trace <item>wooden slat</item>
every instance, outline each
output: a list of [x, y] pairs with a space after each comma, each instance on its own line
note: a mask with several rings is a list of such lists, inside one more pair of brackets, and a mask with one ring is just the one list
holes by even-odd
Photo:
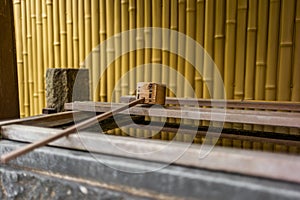
[[[300, 102], [278, 101], [268, 101], [246, 100], [227, 100], [205, 99], [185, 98], [181, 98], [167, 97], [166, 100], [165, 104], [176, 105], [198, 106], [208, 106], [232, 108], [259, 109], [267, 110], [286, 111], [293, 111], [300, 112]], [[136, 98], [134, 97], [136, 96], [122, 96], [120, 100], [120, 102], [125, 103], [131, 101]]]
[[[185, 119], [200, 120], [215, 121], [235, 123], [255, 124], [260, 125], [280, 126], [285, 127], [293, 127], [300, 128], [300, 113], [284, 112], [265, 111], [247, 110], [229, 110], [213, 108], [178, 107], [165, 107], [165, 109], [154, 107], [151, 108], [151, 113], [149, 107], [137, 106], [132, 108], [127, 111], [122, 112], [122, 114], [129, 114], [145, 116], [158, 117], [165, 117]], [[108, 103], [94, 102], [76, 102], [65, 104], [65, 109], [68, 110], [74, 109], [80, 111], [88, 111], [105, 112], [118, 106], [125, 105], [123, 104]]]
[[[228, 172], [274, 179], [293, 182], [300, 183], [300, 157], [296, 156], [253, 151], [216, 147], [204, 158], [199, 159], [199, 145], [191, 145], [188, 149], [186, 144], [173, 142], [172, 143], [154, 140], [149, 140], [126, 137], [112, 136], [100, 134], [96, 135], [92, 133], [80, 133], [80, 135], [76, 134], [65, 137], [49, 144], [53, 146], [65, 147], [82, 150], [87, 150], [83, 145], [88, 146], [90, 151], [94, 152], [150, 161], [160, 162], [168, 164], [173, 163], [178, 165], [208, 169]], [[2, 131], [4, 139], [16, 140], [26, 142], [34, 142], [58, 133], [60, 130], [45, 128], [41, 128], [19, 125], [2, 126]], [[152, 155], [151, 152], [158, 152], [159, 156]], [[163, 149], [168, 145], [168, 151], [160, 151]], [[171, 160], [176, 157], [178, 159]]]

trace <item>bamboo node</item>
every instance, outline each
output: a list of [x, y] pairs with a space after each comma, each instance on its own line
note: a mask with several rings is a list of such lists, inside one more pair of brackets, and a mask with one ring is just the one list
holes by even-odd
[[53, 45], [56, 46], [60, 46], [60, 42], [54, 42]]
[[256, 64], [257, 67], [266, 67], [266, 63], [263, 61], [257, 61]]
[[206, 1], [204, 0], [197, 0], [197, 3], [204, 3]]
[[47, 0], [46, 3], [46, 5], [52, 5], [52, 0]]
[[19, 0], [14, 0], [14, 4], [21, 4], [21, 1]]
[[268, 90], [274, 90], [276, 87], [276, 85], [265, 85], [265, 89]]
[[45, 19], [47, 19], [47, 14], [42, 14], [42, 18]]
[[129, 2], [129, 0], [121, 0], [121, 4], [128, 4]]
[[199, 77], [195, 77], [195, 81], [203, 81], [202, 78], [202, 76], [197, 76]]
[[155, 63], [161, 63], [162, 59], [160, 58], [152, 58], [152, 62]]
[[177, 26], [173, 25], [171, 25], [170, 28], [172, 30], [177, 30], [179, 28]]
[[110, 54], [114, 53], [115, 52], [114, 48], [107, 48], [106, 52]]
[[186, 0], [179, 0], [178, 3], [179, 4], [185, 4], [186, 2]]
[[236, 20], [234, 19], [228, 19], [227, 21], [226, 19], [226, 24], [236, 24]]
[[21, 59], [22, 60], [17, 60], [17, 64], [23, 64], [23, 60]]
[[136, 10], [136, 7], [131, 5], [130, 5], [128, 9], [129, 12], [132, 12]]
[[257, 27], [248, 27], [247, 30], [249, 32], [256, 32], [257, 31]]
[[249, 8], [246, 6], [238, 6], [238, 10], [244, 11], [242, 10], [247, 10]]
[[106, 37], [106, 31], [104, 30], [100, 30], [99, 33], [101, 35], [105, 35]]
[[280, 47], [289, 47], [293, 46], [293, 42], [288, 41], [286, 42], [280, 42]]
[[22, 53], [25, 57], [26, 55], [27, 57], [28, 53], [27, 51], [23, 51]]
[[91, 15], [86, 14], [85, 17], [85, 19], [91, 19]]
[[65, 31], [60, 31], [60, 35], [66, 35], [68, 33]]
[[79, 37], [73, 37], [74, 42], [75, 41], [78, 41], [79, 39]]
[[32, 37], [31, 33], [30, 35], [29, 33], [27, 36], [27, 39], [31, 39]]
[[196, 10], [197, 9], [193, 8], [190, 7], [186, 9], [186, 12], [195, 12]]
[[38, 21], [37, 19], [36, 24], [37, 25], [41, 26], [42, 25], [42, 21]]
[[295, 18], [295, 23], [300, 23], [300, 18]]
[[72, 20], [68, 20], [67, 23], [68, 24], [73, 24], [73, 21]]
[[35, 19], [33, 18], [36, 18], [36, 16], [37, 15], [33, 14], [32, 13], [31, 18]]
[[213, 37], [216, 39], [221, 39], [225, 37], [225, 35], [223, 34], [217, 34]]

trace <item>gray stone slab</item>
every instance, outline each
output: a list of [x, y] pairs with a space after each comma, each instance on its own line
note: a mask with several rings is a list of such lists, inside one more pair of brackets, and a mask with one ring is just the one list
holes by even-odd
[[88, 69], [70, 69], [52, 68], [47, 70], [46, 75], [46, 90], [47, 108], [55, 108], [59, 112], [64, 111], [64, 103], [75, 101], [84, 101], [89, 100], [89, 74]]

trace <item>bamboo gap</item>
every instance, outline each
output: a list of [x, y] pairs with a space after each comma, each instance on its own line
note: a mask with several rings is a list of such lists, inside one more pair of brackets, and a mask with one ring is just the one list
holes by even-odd
[[62, 1], [60, 0], [59, 3], [59, 14], [60, 24], [59, 22], [60, 28], [60, 32], [61, 50], [61, 68], [66, 68], [67, 66], [67, 39], [66, 22], [66, 1]]
[[66, 0], [66, 14], [67, 32], [67, 66], [68, 68], [72, 68], [74, 67], [73, 62], [73, 28], [72, 11], [72, 0]]
[[28, 57], [27, 38], [27, 33], [26, 14], [26, 7], [25, 0], [21, 0], [21, 24], [22, 30], [21, 28], [22, 36], [22, 49], [23, 65], [24, 69], [23, 73], [24, 79], [24, 111], [25, 117], [31, 116], [30, 115], [30, 109], [29, 98], [30, 94], [29, 93], [28, 74]]
[[[129, 57], [128, 53], [124, 55], [122, 55], [121, 60], [121, 64], [122, 66], [121, 71], [121, 75], [123, 76], [121, 80], [121, 92], [122, 96], [124, 95], [128, 95], [129, 93], [129, 81], [128, 76], [124, 76], [128, 71], [129, 67]], [[129, 17], [128, 13], [129, 5], [129, 1], [127, 0], [121, 0], [121, 16], [122, 14], [121, 21], [121, 31], [123, 32], [128, 30], [129, 26]], [[122, 36], [121, 40], [122, 44], [121, 43], [122, 52], [127, 52], [128, 50], [129, 44], [129, 40], [123, 36]]]
[[[205, 19], [204, 21], [205, 13], [205, 5], [204, 0], [197, 0], [196, 21], [196, 41], [202, 46], [200, 47], [204, 47], [204, 27]], [[200, 51], [199, 50], [201, 49], [196, 48], [196, 53], [195, 51], [196, 57], [196, 66], [199, 68], [200, 74], [196, 71], [195, 74], [195, 92], [196, 98], [202, 98], [203, 88], [203, 64], [204, 54]]]
[[295, 0], [283, 0], [281, 7], [280, 30], [280, 42], [279, 53], [278, 72], [278, 76], [277, 100], [282, 101], [289, 101], [291, 96], [291, 74], [293, 43], [293, 35], [294, 33], [293, 28], [294, 22]]
[[36, 17], [35, 4], [35, 0], [31, 0], [30, 2], [31, 14], [31, 19], [32, 37], [32, 57], [33, 63], [32, 61], [33, 71], [33, 76], [34, 82], [33, 87], [34, 85], [34, 91], [33, 95], [34, 99], [34, 115], [35, 115], [39, 114], [38, 101], [38, 90], [37, 71], [37, 43], [36, 24]]
[[22, 45], [22, 36], [21, 11], [21, 1], [19, 0], [14, 0], [13, 4], [14, 14], [15, 31], [16, 35], [16, 48], [17, 64], [18, 80], [19, 100], [20, 112], [20, 116], [21, 118], [25, 117], [24, 108], [24, 72], [23, 59], [22, 50], [23, 52]]
[[[113, 37], [114, 33], [114, 1], [110, 0], [106, 0], [106, 7], [107, 33], [107, 38]], [[115, 79], [114, 81], [115, 72], [115, 68], [114, 63], [112, 63], [108, 66], [107, 71], [107, 101], [110, 102], [115, 100], [112, 98], [112, 94], [114, 87]], [[114, 60], [115, 51], [114, 46], [114, 40], [115, 39], [111, 38], [111, 42], [107, 44], [107, 59], [110, 60]]]
[[48, 59], [48, 68], [54, 68], [54, 54], [53, 33], [54, 33], [53, 28], [53, 11], [52, 0], [46, 0], [46, 4], [47, 22], [47, 37]]
[[72, 37], [73, 43], [73, 68], [79, 68], [79, 36], [78, 29], [79, 31], [78, 24], [78, 0], [72, 0], [72, 11], [73, 29], [73, 39]]
[[236, 30], [237, 4], [237, 0], [229, 0], [227, 1], [226, 2], [226, 33], [225, 50], [224, 71], [224, 81], [226, 93], [226, 98], [229, 99], [233, 99], [234, 97], [234, 82], [235, 68], [236, 38]]
[[[204, 43], [204, 47], [206, 51], [206, 53], [212, 57], [214, 56], [214, 5], [214, 1], [207, 1], [205, 4], [205, 34], [204, 39], [205, 37]], [[203, 76], [203, 80], [205, 84], [203, 86], [203, 98], [212, 98], [213, 92], [213, 84], [212, 80], [213, 72], [213, 67], [211, 64], [209, 59], [205, 55], [204, 61]], [[209, 93], [212, 92], [212, 94]]]
[[[255, 73], [256, 47], [257, 25], [257, 4], [258, 4], [257, 0], [251, 0], [249, 3], [248, 23], [247, 26], [247, 41], [246, 58], [245, 79], [245, 95], [244, 99], [247, 100], [253, 100], [254, 98], [254, 93]], [[252, 125], [244, 124], [244, 129], [248, 130], [252, 130]], [[255, 143], [255, 145], [253, 142], [253, 145], [258, 147], [252, 147], [255, 148], [260, 149], [259, 145]]]
[[[106, 45], [101, 45], [102, 48], [100, 50], [100, 74], [102, 74], [100, 78], [100, 101], [104, 102], [107, 101], [107, 81], [106, 62]], [[100, 3], [100, 8], [99, 12], [100, 18], [100, 32], [99, 30], [100, 38], [100, 43], [103, 43], [106, 39], [106, 5], [105, 0], [101, 0]]]
[[55, 68], [59, 68], [61, 67], [60, 60], [61, 62], [60, 55], [60, 37], [59, 20], [59, 9], [58, 0], [53, 0], [53, 22], [54, 28], [53, 26], [54, 36], [54, 64]]
[[213, 94], [213, 98], [217, 98], [218, 99], [223, 97], [224, 96], [223, 91], [223, 87], [221, 83], [223, 83], [221, 81], [217, 81], [217, 77], [218, 72], [224, 81], [224, 59], [225, 39], [225, 24], [226, 18], [225, 11], [226, 5], [224, 0], [216, 0], [215, 15], [215, 23], [214, 44], [214, 61], [216, 65], [219, 72], [215, 71], [212, 73], [214, 73], [213, 77], [214, 83], [213, 82], [214, 87]]
[[247, 4], [247, 0], [238, 0], [237, 21], [236, 40], [236, 44], [235, 65], [235, 78], [234, 83], [235, 81], [234, 92], [234, 99], [244, 99], [244, 88], [245, 82], [244, 84], [245, 67], [246, 45], [247, 45], [246, 41], [247, 21], [247, 13], [248, 9]]
[[[145, 0], [144, 3], [144, 26], [147, 27], [151, 27], [152, 23], [151, 18], [152, 9], [151, 11], [151, 0]], [[144, 68], [144, 81], [149, 82], [151, 81], [152, 73], [152, 71], [150, 65]], [[151, 49], [147, 48], [144, 53], [145, 54], [144, 63], [146, 64], [151, 63], [151, 58], [152, 54]], [[151, 36], [149, 32], [146, 31], [144, 32], [145, 46], [149, 47], [151, 44]]]
[[87, 0], [85, 1], [84, 2], [84, 10], [85, 28], [85, 57], [87, 57], [86, 62], [84, 63], [86, 68], [89, 69], [89, 77], [90, 95], [90, 99], [93, 99], [94, 90], [93, 85], [93, 78], [92, 80], [93, 74], [92, 63], [92, 59], [88, 57], [91, 51], [91, 29], [91, 1]]
[[[115, 47], [115, 51], [116, 55], [120, 55], [121, 53], [121, 34], [120, 36], [121, 28], [121, 2], [118, 0], [116, 0], [114, 3], [114, 29]], [[117, 58], [115, 61], [115, 84], [114, 82], [115, 88], [115, 102], [119, 102], [121, 95], [121, 87], [119, 83], [119, 81], [121, 77], [121, 73], [122, 67], [121, 62], [121, 58]], [[118, 129], [117, 134], [120, 135], [120, 130], [119, 131]]]
[[[185, 61], [182, 57], [178, 55], [177, 58], [177, 72], [176, 91], [176, 96], [179, 97], [184, 97], [184, 88], [181, 82], [182, 81], [181, 76], [184, 76], [184, 67]], [[185, 34], [186, 30], [185, 31], [186, 27], [186, 0], [179, 0], [178, 3], [178, 32]], [[185, 54], [185, 40], [182, 38], [178, 38], [178, 44], [177, 48], [181, 51], [184, 56]]]
[[98, 80], [100, 73], [100, 66], [99, 61], [100, 63], [99, 54], [100, 56], [99, 47], [99, 7], [98, 0], [92, 0], [91, 3], [91, 17], [92, 25], [91, 29], [92, 37], [92, 67], [91, 65], [92, 71], [92, 83], [93, 101], [99, 101], [100, 97], [99, 80]]
[[30, 115], [34, 115], [34, 104], [33, 100], [34, 90], [33, 70], [32, 63], [32, 38], [31, 29], [32, 31], [31, 24], [31, 16], [30, 5], [30, 1], [28, 0], [26, 0], [26, 14], [27, 36], [27, 49], [28, 67], [28, 71], [29, 97], [30, 111]]
[[43, 101], [42, 110], [45, 106], [46, 98], [45, 94], [46, 86], [46, 72], [49, 67], [48, 52], [48, 26], [47, 21], [48, 16], [47, 15], [47, 11], [46, 0], [42, 0], [42, 28], [43, 46], [43, 69], [42, 73], [43, 73], [42, 79], [43, 83]]
[[[258, 20], [259, 18], [257, 25], [257, 36], [256, 57], [256, 62], [255, 79], [255, 83], [251, 83], [256, 85], [254, 90], [255, 92], [254, 94], [256, 95], [254, 96], [255, 100], [265, 100], [264, 91], [266, 68], [266, 63], [267, 43], [268, 21], [268, 0], [260, 0], [258, 3]], [[257, 131], [261, 131], [263, 130], [263, 126], [255, 125], [253, 129]], [[265, 145], [268, 149], [271, 146]]]
[[267, 57], [266, 77], [265, 92], [265, 100], [270, 101], [275, 101], [276, 99], [276, 85], [277, 59], [276, 59], [278, 55], [279, 33], [279, 29], [280, 13], [280, 0], [273, 0], [271, 1], [270, 2], [269, 8], [268, 27], [268, 32]]
[[300, 69], [300, 61], [299, 57], [300, 53], [300, 1], [298, 0], [297, 3], [296, 10], [295, 25], [294, 44], [294, 53], [293, 72], [293, 82], [292, 95], [291, 100], [294, 101], [300, 101], [300, 83], [299, 79]]
[[144, 1], [140, 1], [138, 0], [137, 3], [137, 30], [138, 28], [137, 32], [136, 41], [137, 49], [140, 49], [136, 51], [136, 64], [138, 68], [136, 70], [136, 82], [142, 82], [144, 79], [144, 66], [142, 66], [144, 63], [144, 34], [142, 30], [139, 30], [139, 28], [143, 28], [144, 24]]
[[[135, 91], [136, 78], [136, 74], [134, 70], [134, 69], [136, 65], [136, 51], [132, 51], [132, 49], [135, 49], [136, 41], [136, 36], [135, 31], [131, 31], [129, 35], [129, 51], [130, 49], [129, 58], [129, 68], [130, 72], [129, 79], [129, 93], [130, 95], [134, 95]], [[136, 0], [129, 0], [129, 29], [132, 30], [136, 28]]]
[[[79, 33], [78, 31], [79, 45], [79, 68], [85, 68], [85, 62], [84, 64], [85, 56], [85, 31], [84, 33], [85, 28], [84, 21], [85, 23], [84, 16], [84, 0], [78, 0], [78, 27]], [[75, 52], [74, 55], [75, 57]], [[77, 0], [73, 0], [75, 1]], [[74, 3], [75, 5], [75, 2]]]
[[[178, 18], [177, 20], [178, 13], [177, 8], [178, 8], [176, 0], [171, 0], [171, 7], [170, 11], [171, 15], [170, 26], [171, 31], [170, 40], [170, 49], [172, 52], [177, 51], [178, 43], [177, 37], [176, 36], [174, 32], [178, 30]], [[169, 66], [173, 69], [170, 71], [169, 78], [169, 94], [167, 94], [171, 97], [174, 97], [176, 93], [176, 80], [177, 60], [177, 56], [176, 54], [170, 53], [169, 59]]]
[[40, 0], [36, 0], [36, 17], [37, 37], [37, 70], [38, 90], [38, 113], [42, 113], [41, 112], [43, 108], [45, 99], [44, 92], [44, 83], [43, 79], [44, 75], [43, 60], [43, 48], [42, 25], [42, 17], [41, 2]]

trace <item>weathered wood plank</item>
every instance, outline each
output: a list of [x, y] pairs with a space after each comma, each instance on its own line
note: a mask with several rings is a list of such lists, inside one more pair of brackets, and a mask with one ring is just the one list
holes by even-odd
[[[82, 133], [64, 137], [54, 142], [50, 143], [51, 146], [60, 146], [82, 150], [87, 150], [86, 147], [92, 152], [107, 154], [144, 160], [160, 162], [167, 164], [171, 162], [178, 165], [208, 169], [261, 177], [269, 178], [300, 183], [300, 157], [296, 156], [280, 154], [235, 149], [216, 147], [204, 158], [199, 159], [199, 145], [191, 145], [188, 149], [185, 143], [167, 142], [126, 137], [112, 136], [102, 134]], [[32, 142], [43, 139], [55, 134], [60, 130], [54, 129], [33, 127], [21, 125], [11, 125], [2, 127], [3, 137], [7, 139], [28, 142]], [[153, 155], [148, 152], [158, 152], [159, 156]], [[166, 151], [160, 151], [167, 146], [169, 147]], [[169, 160], [175, 157], [178, 159]]]
[[[208, 106], [232, 108], [253, 109], [271, 110], [280, 111], [291, 111], [300, 112], [300, 102], [280, 101], [269, 101], [247, 100], [228, 100], [206, 99], [184, 98], [182, 98], [166, 97], [166, 99], [165, 104], [174, 105], [200, 106], [200, 107], [204, 106]], [[125, 103], [131, 101], [135, 99], [135, 96], [122, 96], [120, 100], [120, 102]]]
[[[127, 111], [122, 112], [122, 114], [127, 114], [147, 116], [156, 117], [163, 117], [176, 118], [198, 120], [217, 121], [235, 123], [255, 124], [260, 125], [280, 126], [285, 127], [293, 127], [300, 128], [300, 113], [286, 112], [265, 111], [247, 110], [238, 110], [232, 109], [228, 110], [216, 108], [207, 108], [185, 107], [170, 107], [166, 106], [165, 108], [152, 107], [151, 109], [148, 107], [142, 105], [131, 108]], [[116, 104], [116, 103], [88, 102], [75, 102], [65, 104], [65, 109], [68, 110], [89, 111], [96, 112], [105, 112], [112, 109], [125, 104], [120, 103]]]

